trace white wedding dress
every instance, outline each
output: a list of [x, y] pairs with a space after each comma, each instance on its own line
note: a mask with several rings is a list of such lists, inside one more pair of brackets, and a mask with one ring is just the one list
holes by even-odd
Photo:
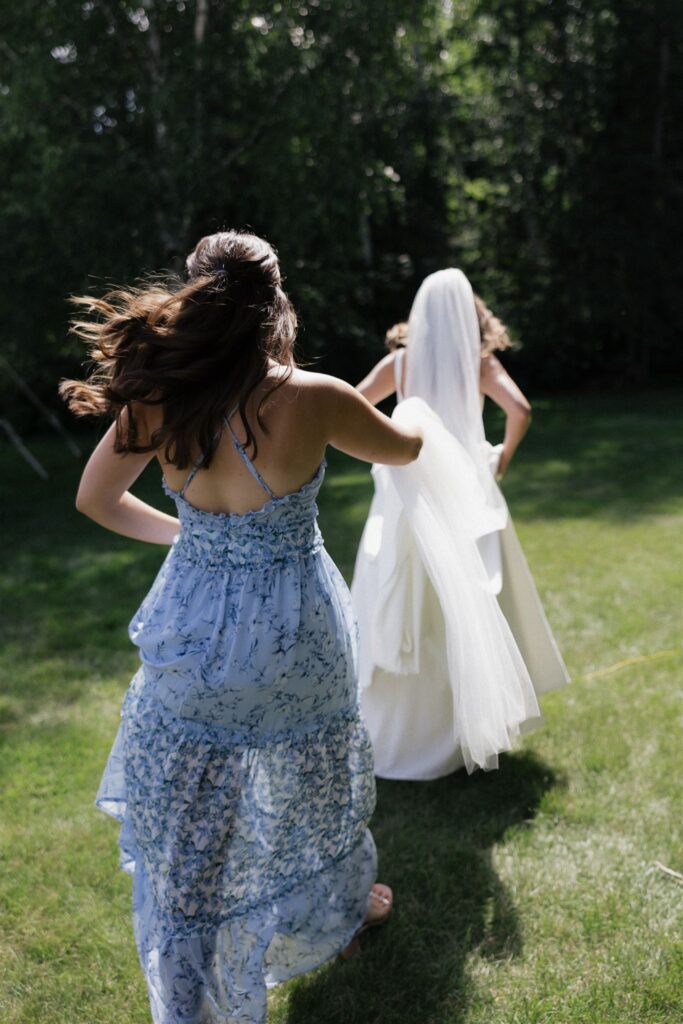
[[519, 732], [532, 726], [541, 717], [535, 695], [564, 685], [569, 679], [494, 474], [501, 450], [485, 442], [479, 388], [480, 336], [471, 287], [462, 272], [448, 269], [429, 276], [418, 291], [410, 316], [407, 397], [401, 392], [402, 351], [396, 355], [397, 422], [421, 427], [425, 440], [419, 460], [406, 467], [373, 466], [375, 494], [360, 544], [351, 591], [360, 632], [359, 667], [362, 709], [373, 741], [376, 774], [387, 779], [432, 780], [464, 766], [468, 769], [497, 767], [497, 754], [510, 748]]

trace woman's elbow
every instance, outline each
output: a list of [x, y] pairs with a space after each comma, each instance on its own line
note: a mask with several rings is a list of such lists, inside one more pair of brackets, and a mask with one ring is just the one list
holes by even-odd
[[423, 446], [423, 439], [422, 435], [415, 435], [409, 439], [406, 449], [404, 464], [409, 464], [416, 460], [420, 454]]
[[97, 512], [97, 502], [94, 495], [81, 488], [77, 493], [75, 500], [75, 507], [78, 512], [92, 519], [96, 518]]

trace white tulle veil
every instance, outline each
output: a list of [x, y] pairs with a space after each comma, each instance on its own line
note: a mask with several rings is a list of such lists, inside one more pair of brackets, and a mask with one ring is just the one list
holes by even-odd
[[471, 284], [460, 269], [450, 268], [431, 274], [424, 280], [415, 297], [409, 319], [406, 395], [422, 398], [439, 417], [446, 428], [463, 446], [474, 462], [480, 483], [485, 492], [490, 513], [496, 513], [496, 529], [504, 528], [507, 518], [507, 508], [490, 469], [490, 447], [485, 440], [479, 384], [480, 376], [481, 344], [479, 324]]

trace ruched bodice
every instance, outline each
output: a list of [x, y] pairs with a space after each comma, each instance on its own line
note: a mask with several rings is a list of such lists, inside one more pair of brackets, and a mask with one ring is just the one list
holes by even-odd
[[245, 513], [212, 513], [196, 508], [181, 494], [172, 490], [164, 479], [163, 487], [166, 493], [176, 501], [181, 530], [174, 544], [174, 556], [177, 560], [213, 569], [241, 568], [247, 570], [280, 564], [304, 554], [310, 554], [322, 548], [322, 539], [317, 523], [317, 509], [316, 498], [324, 477], [325, 465], [324, 461], [312, 479], [297, 490], [282, 497], [272, 497], [259, 509]]

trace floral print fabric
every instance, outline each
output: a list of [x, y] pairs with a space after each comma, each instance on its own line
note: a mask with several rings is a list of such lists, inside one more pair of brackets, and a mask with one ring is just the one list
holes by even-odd
[[125, 697], [121, 725], [97, 796], [98, 807], [120, 820], [121, 867], [134, 875], [133, 915], [135, 934], [155, 1024], [264, 1024], [266, 988], [322, 963], [345, 946], [364, 919], [375, 872], [375, 850], [367, 825], [375, 803], [371, 745], [357, 709], [355, 629], [347, 586], [321, 544], [315, 500], [323, 475], [322, 467], [308, 485], [247, 515], [216, 515], [198, 510], [176, 493], [181, 532], [129, 628], [143, 662]]

